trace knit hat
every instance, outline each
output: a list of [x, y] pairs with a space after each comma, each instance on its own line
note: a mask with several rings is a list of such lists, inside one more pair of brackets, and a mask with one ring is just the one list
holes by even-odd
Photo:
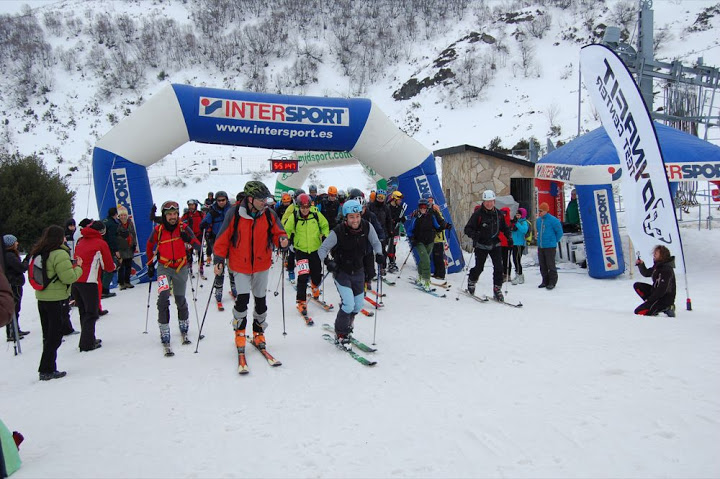
[[92, 224], [93, 220], [89, 218], [83, 218], [85, 219], [81, 220], [78, 226], [79, 226], [82, 228], [83, 228]]
[[12, 247], [17, 241], [17, 239], [14, 235], [8, 234], [3, 237], [3, 241], [4, 247], [8, 248]]
[[100, 232], [104, 232], [106, 229], [105, 225], [100, 221], [94, 221], [90, 226], [91, 228], [96, 230]]
[[525, 208], [520, 207], [519, 209], [518, 207], [518, 212], [521, 216], [521, 218], [526, 218], [527, 216], [527, 212]]
[[549, 206], [547, 202], [544, 202], [539, 205], [539, 209], [540, 211], [549, 212]]

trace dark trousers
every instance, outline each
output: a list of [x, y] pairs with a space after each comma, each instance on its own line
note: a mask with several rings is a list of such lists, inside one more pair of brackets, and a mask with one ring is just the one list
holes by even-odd
[[542, 284], [555, 286], [558, 280], [558, 276], [555, 259], [556, 255], [556, 247], [550, 248], [538, 248], [538, 254], [541, 277], [542, 277]]
[[322, 279], [322, 264], [319, 258], [317, 251], [311, 253], [307, 253], [302, 251], [296, 250], [296, 259], [299, 265], [301, 260], [306, 260], [308, 264], [309, 268], [308, 272], [303, 275], [301, 270], [298, 270], [297, 281], [297, 291], [296, 300], [300, 301], [304, 301], [308, 298], [306, 294], [308, 281], [311, 280], [313, 285], [318, 286]]
[[370, 253], [366, 253], [363, 258], [364, 269], [365, 273], [365, 282], [371, 282], [376, 276], [375, 264], [374, 253], [371, 251]]
[[[15, 313], [17, 321], [17, 325], [18, 333], [21, 329], [19, 322], [19, 315], [21, 308], [21, 303], [23, 291], [23, 287], [18, 285], [11, 285], [11, 288], [14, 300], [15, 309]], [[8, 340], [14, 340], [15, 336], [14, 323], [11, 321], [6, 327], [6, 335]]]
[[486, 260], [489, 254], [493, 265], [493, 286], [502, 286], [503, 280], [503, 268], [501, 254], [501, 249], [499, 246], [488, 250], [477, 248], [475, 248], [475, 264], [473, 268], [471, 268], [469, 275], [469, 280], [473, 281], [477, 281], [480, 275], [483, 271]]
[[295, 263], [296, 253], [294, 250], [290, 250], [287, 255], [287, 271], [289, 272], [294, 271], [295, 267]]
[[658, 299], [648, 300], [652, 293], [652, 285], [640, 282], [636, 282], [633, 286], [635, 291], [644, 302], [635, 309], [633, 313], [640, 315], [654, 316], [666, 310], [674, 304], [674, 298], [666, 295], [659, 298]]
[[523, 274], [522, 269], [521, 259], [524, 251], [525, 246], [518, 246], [514, 245], [512, 251], [512, 257], [515, 268], [516, 274], [519, 275]]
[[395, 235], [395, 231], [393, 231], [393, 236], [389, 238], [387, 248], [387, 259], [388, 257], [391, 263], [396, 261], [396, 245], [395, 241], [397, 237]]
[[95, 328], [96, 322], [99, 317], [99, 292], [96, 283], [74, 283], [72, 286], [72, 294], [77, 306], [79, 312], [80, 318], [81, 331], [79, 343], [79, 348], [81, 351], [92, 350], [95, 346]]
[[62, 331], [61, 329], [63, 317], [67, 316], [69, 307], [67, 299], [58, 301], [38, 301], [38, 308], [43, 334], [43, 348], [38, 373], [51, 373], [57, 370], [56, 360], [57, 358], [57, 350], [62, 342]]
[[118, 282], [121, 284], [130, 284], [130, 280], [132, 267], [132, 258], [127, 258], [129, 259], [124, 259], [120, 260], [120, 265], [118, 271]]
[[434, 271], [434, 276], [439, 279], [444, 279], [446, 274], [445, 261], [444, 242], [435, 242], [433, 247], [432, 254], [432, 260]]

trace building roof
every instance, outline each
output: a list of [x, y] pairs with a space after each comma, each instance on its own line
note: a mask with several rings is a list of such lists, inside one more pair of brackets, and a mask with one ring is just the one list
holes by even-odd
[[465, 152], [473, 152], [492, 157], [520, 165], [534, 168], [535, 164], [529, 161], [500, 153], [477, 147], [465, 144], [452, 147], [440, 149], [433, 152], [435, 156], [439, 156], [440, 157], [448, 155], [459, 154]]

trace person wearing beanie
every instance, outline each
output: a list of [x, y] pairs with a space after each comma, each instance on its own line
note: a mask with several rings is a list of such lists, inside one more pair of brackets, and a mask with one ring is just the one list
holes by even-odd
[[526, 245], [526, 236], [530, 225], [527, 220], [527, 211], [521, 207], [517, 211], [515, 217], [511, 222], [512, 240], [512, 257], [515, 268], [515, 276], [511, 281], [512, 285], [523, 284], [524, 282], [524, 277], [522, 269], [521, 259]]
[[81, 352], [90, 351], [100, 348], [102, 341], [95, 336], [95, 325], [100, 313], [100, 294], [101, 290], [98, 286], [101, 277], [101, 273], [106, 272], [111, 273], [115, 271], [115, 263], [108, 247], [102, 236], [106, 226], [102, 222], [96, 221], [82, 229], [82, 240], [77, 243], [75, 250], [76, 258], [82, 258], [82, 276], [72, 285], [72, 294], [80, 315], [81, 330], [78, 348]]
[[[110, 249], [110, 251], [115, 261], [120, 262], [121, 259], [117, 243], [117, 233], [120, 222], [118, 215], [118, 210], [115, 206], [108, 209], [108, 215], [102, 222], [105, 227], [105, 232], [102, 234]], [[103, 271], [102, 284], [102, 298], [109, 298], [117, 295], [115, 293], [110, 293], [110, 286], [114, 277], [115, 268], [114, 267], [111, 273]]]
[[[12, 293], [14, 302], [15, 314], [17, 321], [16, 323], [10, 322], [6, 327], [7, 342], [14, 342], [18, 338], [22, 339], [25, 335], [30, 334], [28, 331], [22, 331], [19, 322], [19, 315], [21, 308], [21, 304], [25, 279], [24, 275], [28, 268], [29, 257], [26, 257], [24, 261], [20, 261], [19, 244], [16, 237], [12, 234], [8, 234], [3, 237], [5, 271], [5, 275], [9, 283]], [[17, 326], [17, 336], [15, 333], [15, 323]]]
[[541, 284], [537, 287], [552, 290], [556, 285], [558, 278], [557, 270], [555, 260], [557, 245], [563, 235], [562, 225], [559, 219], [549, 213], [549, 206], [546, 202], [542, 202], [539, 207], [538, 217], [536, 220], [536, 227], [539, 265], [542, 279]]
[[72, 258], [74, 255], [75, 235], [77, 228], [75, 220], [71, 218], [65, 221], [65, 236], [67, 245], [70, 249]]
[[566, 209], [565, 218], [565, 224], [567, 225], [568, 231], [573, 232], [581, 232], [581, 223], [579, 213], [579, 208], [577, 198], [577, 193], [575, 188], [571, 192], [571, 199]]

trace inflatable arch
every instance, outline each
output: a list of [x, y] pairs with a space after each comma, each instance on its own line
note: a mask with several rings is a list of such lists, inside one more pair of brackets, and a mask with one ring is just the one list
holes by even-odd
[[[148, 216], [153, 201], [146, 168], [189, 141], [204, 143], [302, 151], [348, 152], [382, 178], [395, 177], [409, 207], [413, 207], [424, 192], [431, 192], [446, 219], [451, 219], [436, 171], [434, 156], [431, 151], [398, 129], [370, 99], [354, 99], [290, 96], [195, 87], [187, 85], [172, 84], [166, 86], [99, 140], [93, 151], [93, 171], [98, 210], [102, 216], [110, 207], [120, 204], [126, 206], [134, 220], [141, 250], [153, 228]], [[454, 231], [449, 231], [448, 240], [451, 260], [448, 272], [460, 272], [464, 264], [459, 242]], [[137, 255], [142, 259], [136, 266], [137, 271], [144, 271], [145, 256], [142, 250]]]

